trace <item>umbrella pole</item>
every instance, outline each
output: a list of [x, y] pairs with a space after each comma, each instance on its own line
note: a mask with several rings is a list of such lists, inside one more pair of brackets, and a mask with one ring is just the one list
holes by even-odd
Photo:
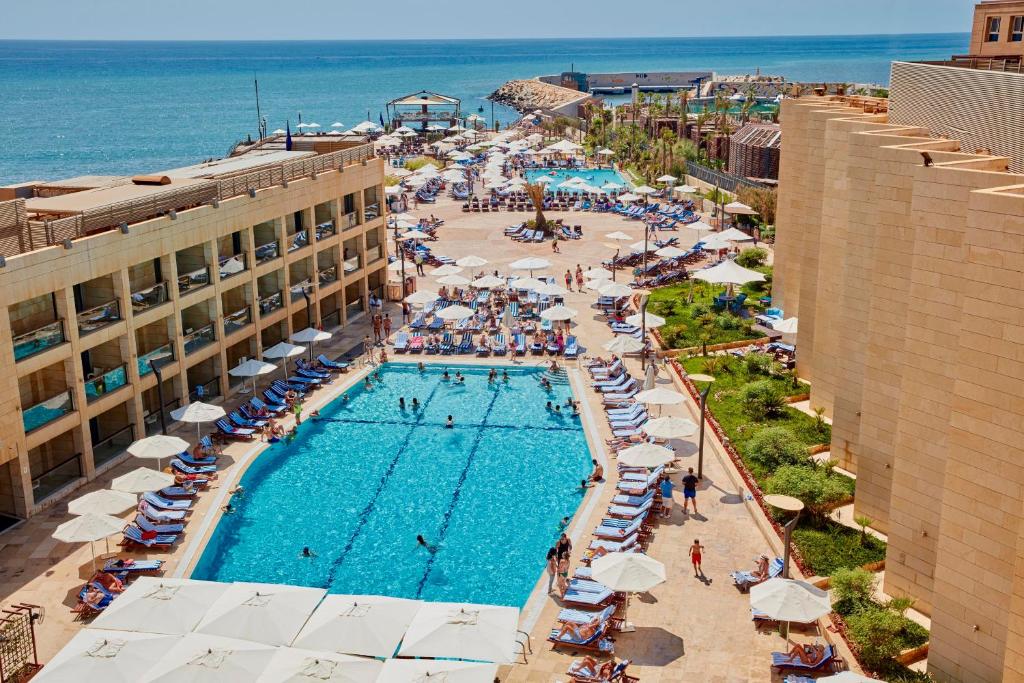
[[628, 612], [629, 604], [633, 596], [632, 592], [627, 593], [626, 604], [623, 611], [623, 625], [620, 632], [625, 633], [631, 633], [636, 631], [636, 628], [634, 624], [628, 620]]
[[91, 561], [93, 571], [95, 572], [96, 568], [95, 557], [94, 542], [90, 541]]

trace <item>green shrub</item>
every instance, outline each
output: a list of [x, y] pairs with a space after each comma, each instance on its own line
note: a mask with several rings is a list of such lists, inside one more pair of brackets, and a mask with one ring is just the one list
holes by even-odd
[[691, 318], [698, 319], [710, 313], [712, 308], [708, 304], [700, 303], [696, 303], [691, 306], [690, 310]]
[[900, 635], [904, 626], [904, 619], [891, 611], [880, 608], [869, 608], [850, 615], [846, 620], [850, 637], [857, 645], [861, 661], [870, 668], [874, 668], [892, 659], [900, 653], [901, 645]]
[[418, 170], [428, 164], [433, 165], [438, 168], [443, 168], [443, 162], [423, 157], [418, 157], [405, 161], [405, 168], [412, 171]]
[[736, 258], [737, 264], [746, 268], [753, 268], [763, 266], [767, 262], [768, 252], [762, 248], [755, 247], [743, 250]]
[[863, 608], [872, 604], [872, 597], [875, 586], [875, 575], [870, 572], [858, 567], [835, 570], [831, 576], [831, 588], [833, 596], [833, 606], [835, 611], [843, 615], [849, 615]]
[[716, 316], [716, 325], [723, 330], [736, 330], [740, 328], [740, 319], [734, 316], [724, 314]]
[[787, 428], [779, 426], [761, 429], [748, 440], [744, 451], [748, 458], [755, 464], [767, 472], [771, 472], [785, 465], [794, 465], [805, 461], [808, 454], [806, 446]]
[[744, 386], [741, 390], [741, 398], [744, 410], [752, 419], [760, 421], [780, 413], [785, 406], [785, 399], [779, 388], [769, 380], [761, 380]]
[[867, 545], [861, 545], [859, 532], [831, 521], [826, 521], [815, 528], [810, 521], [802, 522], [793, 533], [793, 541], [803, 557], [805, 562], [815, 574], [823, 576], [833, 574], [837, 569], [859, 567], [866, 564], [880, 561], [885, 558], [886, 543], [876, 538], [870, 536]]
[[[775, 471], [766, 483], [765, 489], [768, 493], [792, 496], [802, 501], [812, 516], [824, 517], [832, 507], [848, 497], [847, 488], [839, 478], [824, 469], [811, 465], [784, 465]], [[860, 536], [859, 532], [853, 532], [859, 544]]]
[[754, 352], [755, 353], [749, 353], [743, 358], [749, 375], [752, 376], [762, 375], [766, 376], [772, 374], [776, 364], [775, 360], [770, 354]]

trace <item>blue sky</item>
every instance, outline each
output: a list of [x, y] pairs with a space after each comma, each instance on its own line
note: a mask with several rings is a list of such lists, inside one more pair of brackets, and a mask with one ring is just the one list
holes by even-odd
[[149, 40], [154, 39], [347, 39], [380, 38], [423, 39], [518, 37], [588, 37], [784, 35], [969, 32], [973, 0], [731, 0], [725, 3], [699, 3], [686, 0], [513, 0], [507, 3], [482, 0], [332, 0], [322, 1], [248, 0], [33, 0], [5, 3], [0, 24], [0, 38], [101, 39]]

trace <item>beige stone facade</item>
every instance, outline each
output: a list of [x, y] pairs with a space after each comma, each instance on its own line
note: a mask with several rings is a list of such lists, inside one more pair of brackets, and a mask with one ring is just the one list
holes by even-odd
[[[165, 413], [201, 396], [209, 401], [241, 390], [243, 381], [227, 373], [244, 358], [260, 357], [262, 350], [313, 324], [336, 330], [365, 309], [369, 293], [385, 294], [386, 236], [382, 216], [384, 166], [368, 146], [333, 157], [329, 170], [312, 153], [279, 163], [245, 167], [246, 155], [223, 166], [222, 175], [192, 166], [164, 187], [149, 188], [118, 179], [90, 182], [101, 187], [53, 196], [56, 186], [15, 188], [23, 199], [1, 203], [40, 219], [3, 233], [7, 245], [21, 244], [23, 253], [12, 256], [9, 245], [0, 275], [0, 512], [11, 517], [29, 517], [123, 459], [126, 444], [161, 429], [156, 372], [148, 360], [158, 358]], [[126, 206], [105, 201], [129, 195], [134, 216], [180, 186], [212, 188], [216, 199], [168, 210], [143, 220], [109, 218], [103, 231], [87, 229]], [[80, 234], [62, 245], [51, 237], [52, 225], [41, 217], [54, 210], [78, 212], [62, 220], [77, 221]], [[25, 246], [34, 233], [55, 244], [33, 249]], [[296, 169], [309, 167], [313, 172], [298, 177]], [[198, 173], [207, 173], [200, 182], [188, 179]]]
[[889, 535], [885, 580], [886, 593], [915, 597], [918, 607], [933, 617], [929, 668], [942, 681], [1019, 680], [1024, 674], [1022, 634], [1024, 554], [1024, 470], [1020, 448], [1024, 434], [1024, 404], [1020, 388], [1024, 357], [1024, 177], [1007, 172], [1010, 158], [962, 152], [959, 140], [935, 138], [926, 127], [894, 122], [860, 99], [804, 98], [782, 103], [783, 150], [776, 252], [776, 295], [786, 314], [800, 316], [799, 370], [812, 381], [811, 406], [826, 406], [834, 421], [832, 454], [858, 475], [855, 509]]
[[991, 57], [1013, 56], [1024, 56], [1024, 0], [985, 0], [976, 5], [972, 26], [970, 48], [971, 55]]

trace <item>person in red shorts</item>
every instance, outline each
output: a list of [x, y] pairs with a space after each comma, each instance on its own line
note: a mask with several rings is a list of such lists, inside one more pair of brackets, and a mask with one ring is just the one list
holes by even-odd
[[695, 574], [698, 577], [703, 575], [703, 571], [701, 566], [703, 546], [700, 544], [699, 539], [695, 539], [689, 550], [689, 554], [694, 568]]

